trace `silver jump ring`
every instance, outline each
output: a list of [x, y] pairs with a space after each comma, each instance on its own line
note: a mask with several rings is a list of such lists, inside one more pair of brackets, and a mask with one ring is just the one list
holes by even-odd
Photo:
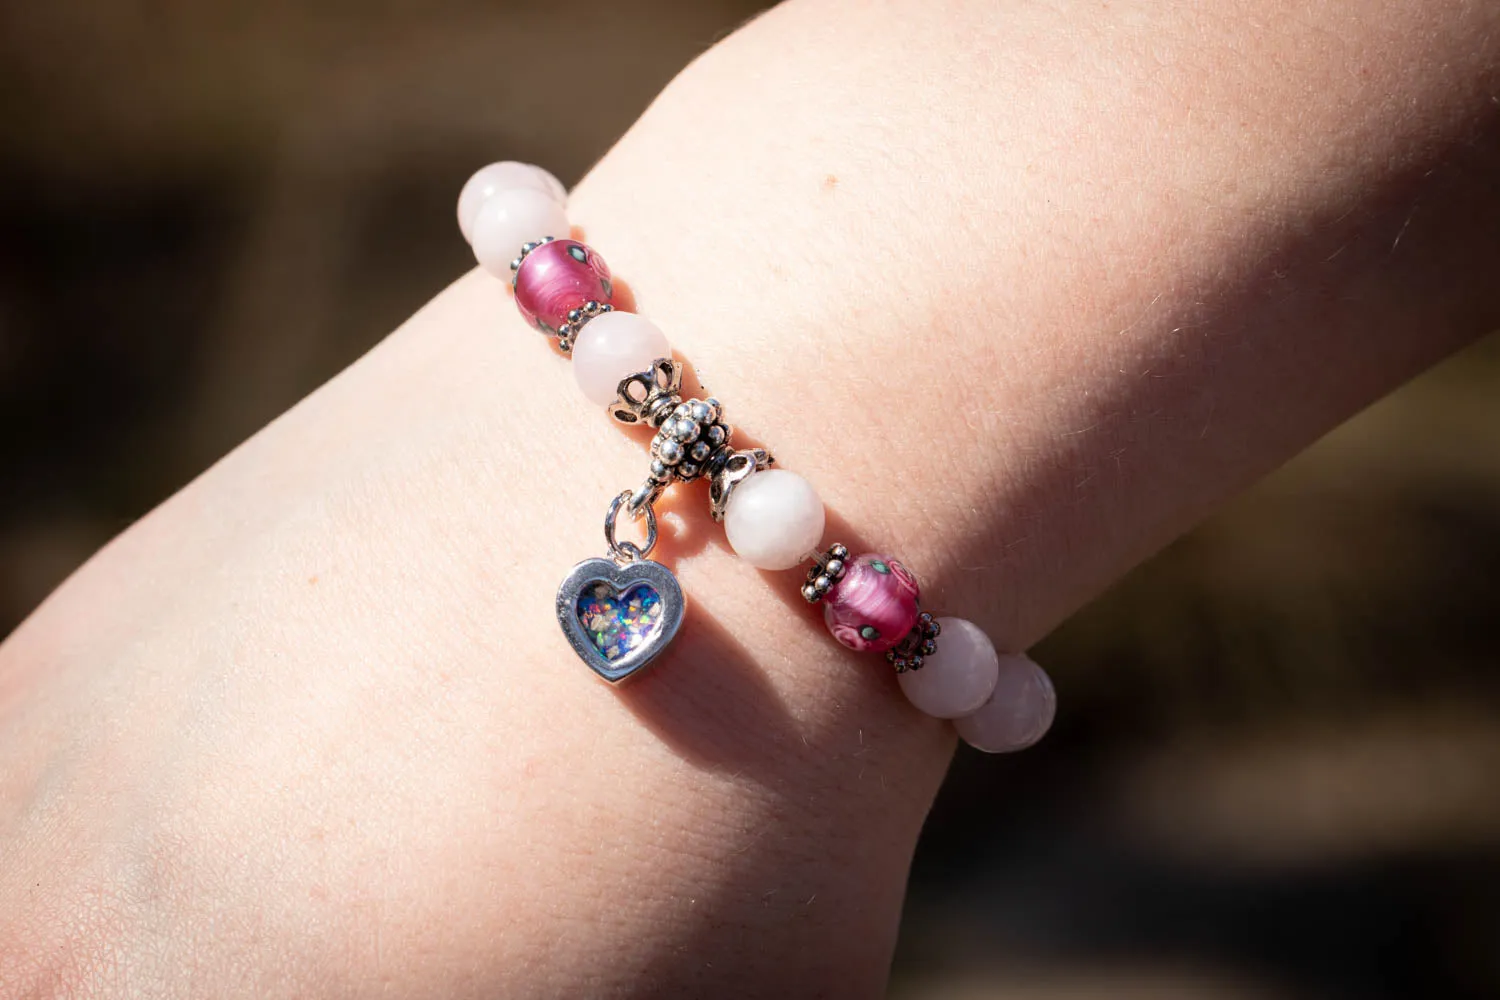
[[621, 508], [631, 500], [633, 491], [625, 490], [612, 500], [605, 519], [604, 530], [605, 538], [611, 555], [618, 560], [632, 562], [647, 558], [657, 542], [658, 534], [657, 517], [653, 505], [648, 503], [639, 508], [644, 510], [646, 521], [646, 536], [643, 546], [629, 541], [617, 541], [615, 536], [617, 516]]

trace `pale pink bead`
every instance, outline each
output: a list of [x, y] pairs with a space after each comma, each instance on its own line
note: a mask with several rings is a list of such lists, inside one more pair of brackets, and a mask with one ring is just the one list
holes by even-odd
[[657, 358], [671, 358], [670, 344], [660, 329], [649, 320], [636, 314], [615, 311], [599, 315], [585, 323], [577, 336], [572, 349], [572, 369], [579, 388], [590, 401], [600, 406], [607, 406], [615, 400], [620, 381], [633, 374], [649, 369]]
[[457, 221], [465, 239], [472, 241], [472, 230], [478, 211], [485, 201], [500, 191], [515, 189], [530, 189], [547, 195], [561, 205], [566, 205], [566, 191], [556, 177], [539, 166], [513, 161], [505, 161], [488, 164], [472, 175], [462, 188], [457, 204]]
[[511, 275], [510, 263], [520, 256], [523, 245], [549, 236], [563, 238], [569, 236], [570, 228], [564, 208], [546, 193], [528, 189], [507, 189], [497, 193], [482, 204], [474, 220], [471, 245], [477, 261], [487, 271], [496, 277], [508, 279]]
[[982, 629], [967, 620], [955, 618], [938, 618], [937, 622], [941, 628], [936, 653], [926, 656], [921, 668], [898, 673], [898, 681], [904, 693], [914, 706], [926, 714], [943, 719], [953, 719], [972, 714], [981, 708], [993, 693], [998, 677], [998, 654]]
[[1040, 740], [1052, 724], [1056, 708], [1055, 690], [1046, 673], [1025, 655], [1007, 654], [999, 656], [996, 688], [987, 702], [975, 713], [954, 722], [959, 735], [974, 748], [989, 753], [1000, 753], [1025, 749]]
[[772, 468], [754, 473], [737, 485], [727, 504], [724, 522], [727, 540], [738, 556], [758, 568], [776, 571], [793, 568], [818, 546], [825, 524], [825, 508], [812, 486], [801, 476], [788, 470]]

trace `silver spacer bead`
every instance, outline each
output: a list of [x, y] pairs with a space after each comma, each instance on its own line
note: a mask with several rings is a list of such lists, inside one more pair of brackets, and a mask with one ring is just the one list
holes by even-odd
[[565, 353], [570, 352], [573, 343], [584, 325], [597, 316], [614, 311], [614, 307], [607, 303], [600, 303], [590, 300], [577, 309], [570, 310], [566, 315], [566, 321], [554, 332], [559, 342], [559, 348]]
[[533, 251], [540, 246], [553, 241], [555, 237], [547, 236], [539, 240], [526, 242], [522, 247], [519, 256], [513, 259], [510, 264], [510, 268], [513, 272], [517, 272], [525, 258]]
[[[692, 481], [719, 465], [714, 462], [717, 452], [727, 451], [732, 429], [722, 420], [722, 407], [716, 399], [700, 400], [679, 401], [660, 421], [657, 434], [650, 445], [653, 458], [670, 467], [674, 478], [681, 481]], [[711, 441], [720, 442], [716, 447]]]
[[927, 657], [934, 655], [937, 651], [937, 639], [941, 632], [941, 626], [930, 612], [922, 612], [910, 632], [894, 647], [885, 653], [885, 657], [898, 673], [921, 669]]
[[815, 556], [814, 565], [808, 570], [805, 582], [801, 589], [802, 596], [810, 603], [819, 603], [844, 576], [849, 560], [849, 550], [843, 543], [833, 543], [827, 550]]

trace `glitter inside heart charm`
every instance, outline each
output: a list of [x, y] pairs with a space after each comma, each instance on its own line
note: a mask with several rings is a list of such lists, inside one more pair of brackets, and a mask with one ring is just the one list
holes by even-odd
[[618, 562], [607, 558], [593, 558], [576, 565], [557, 590], [556, 611], [559, 624], [577, 655], [605, 680], [615, 684], [643, 670], [675, 638], [684, 612], [684, 597], [676, 578], [664, 565], [645, 559]]

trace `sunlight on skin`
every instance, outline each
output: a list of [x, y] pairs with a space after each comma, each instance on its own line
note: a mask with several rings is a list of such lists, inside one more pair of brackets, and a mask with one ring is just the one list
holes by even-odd
[[[909, 709], [890, 675], [840, 651], [797, 595], [798, 573], [762, 574], [733, 558], [698, 493], [684, 490], [659, 556], [676, 568], [693, 608], [667, 658], [624, 692], [606, 688], [575, 660], [551, 619], [554, 582], [597, 548], [607, 498], [642, 478], [644, 446], [580, 400], [567, 367], [515, 314], [502, 284], [477, 271], [456, 282], [376, 349], [121, 536], [59, 590], [0, 650], [0, 994], [69, 989], [93, 995], [655, 995], [878, 994], [885, 979], [912, 848], [954, 746], [950, 729]], [[1024, 649], [1130, 566], [1356, 409], [1497, 322], [1494, 186], [1500, 7], [1457, 3], [1225, 4], [1210, 12], [1160, 4], [802, 3], [763, 16], [688, 68], [574, 193], [569, 214], [742, 428], [815, 484], [846, 539], [893, 552], [922, 575], [926, 603], [980, 623], [1005, 648]]]

